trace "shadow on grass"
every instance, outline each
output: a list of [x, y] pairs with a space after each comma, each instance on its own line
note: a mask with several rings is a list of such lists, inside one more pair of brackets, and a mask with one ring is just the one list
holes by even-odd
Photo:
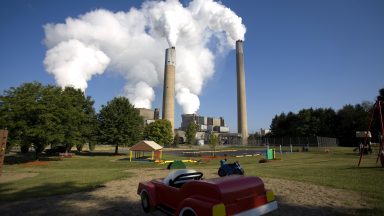
[[115, 155], [114, 152], [94, 152], [84, 151], [80, 152], [76, 151], [72, 153], [76, 154], [74, 155], [83, 156], [88, 156], [92, 157], [97, 156], [113, 156]]
[[36, 161], [35, 153], [34, 152], [24, 153], [14, 152], [16, 153], [12, 153], [5, 155], [4, 159], [4, 163], [5, 165], [9, 165], [25, 163], [29, 162]]
[[92, 152], [88, 151], [83, 151], [81, 152], [75, 151], [73, 152], [75, 155], [84, 156], [94, 157], [97, 156], [127, 156], [127, 154], [122, 154], [120, 153], [116, 155], [115, 154], [114, 152], [95, 151]]
[[[57, 196], [33, 199], [18, 202], [4, 203], [0, 206], [0, 212], [4, 215], [23, 215], [27, 213], [30, 215], [112, 215], [128, 215], [135, 216], [144, 215], [140, 202], [139, 197], [113, 197], [107, 196], [103, 197], [90, 193], [79, 193], [65, 196]], [[382, 215], [383, 211], [380, 209], [331, 208], [332, 207], [311, 206], [303, 206], [278, 202], [278, 209], [266, 215], [269, 216], [273, 216], [282, 215], [286, 216], [309, 215], [315, 216], [326, 215], [334, 215], [338, 216], [345, 215]], [[145, 215], [157, 215], [165, 215], [158, 211], [156, 211]]]
[[35, 161], [57, 161], [61, 159], [58, 156], [42, 154], [39, 156], [38, 160], [36, 160], [36, 157], [34, 152], [22, 153], [16, 152], [18, 153], [14, 153], [6, 155], [5, 154], [4, 160], [4, 164], [7, 165], [21, 164]]
[[346, 208], [342, 208], [340, 207], [336, 208], [321, 206], [307, 206], [297, 205], [279, 202], [278, 205], [278, 209], [275, 211], [265, 215], [268, 216], [278, 216], [276, 215], [286, 216], [309, 215], [314, 216], [323, 215], [336, 216], [359, 215], [382, 215], [382, 213], [384, 213], [381, 209], [368, 209]]
[[12, 193], [9, 192], [12, 191], [12, 184], [4, 183], [0, 184], [0, 195], [1, 193], [0, 200], [1, 202], [5, 202], [19, 200], [29, 198], [41, 197], [45, 197], [50, 196], [54, 194], [67, 194], [79, 191], [83, 191], [90, 190], [97, 187], [80, 187], [75, 185], [74, 182], [64, 182], [62, 183], [49, 183], [30, 188], [25, 189]]
[[[0, 207], [0, 215], [114, 215], [128, 215], [135, 216], [144, 215], [139, 198], [139, 196], [133, 198], [131, 197], [115, 197], [108, 195], [104, 197], [103, 195], [96, 195], [91, 192], [78, 193], [62, 195], [49, 196], [50, 191], [61, 192], [66, 193], [73, 190], [78, 192], [79, 188], [74, 186], [72, 182], [64, 182], [66, 183], [48, 184], [41, 186], [20, 191], [19, 193], [25, 195], [21, 201], [12, 201], [11, 196], [1, 196]], [[161, 212], [155, 212], [145, 215], [163, 215]], [[39, 198], [34, 198], [35, 194], [39, 194]], [[0, 185], [1, 188], [4, 185]]]
[[344, 169], [351, 170], [369, 170], [380, 171], [384, 170], [384, 167], [380, 166], [382, 165], [378, 163], [377, 166], [362, 166], [358, 167], [357, 164], [354, 166], [348, 167]]

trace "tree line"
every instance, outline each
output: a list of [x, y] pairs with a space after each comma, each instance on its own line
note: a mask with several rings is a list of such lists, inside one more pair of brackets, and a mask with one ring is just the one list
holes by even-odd
[[[355, 105], [346, 105], [339, 110], [336, 111], [331, 108], [320, 108], [316, 109], [310, 108], [301, 110], [297, 113], [290, 112], [277, 115], [272, 119], [270, 127], [271, 133], [267, 136], [286, 137], [320, 136], [321, 136], [338, 138], [341, 146], [357, 146], [356, 131], [366, 131], [370, 120], [370, 116], [375, 102], [366, 101]], [[379, 118], [374, 118], [371, 127], [372, 141], [378, 142], [381, 125]], [[384, 97], [384, 89], [380, 89], [377, 99], [383, 101]], [[251, 136], [259, 136], [255, 134]]]
[[70, 87], [62, 88], [51, 85], [43, 85], [37, 82], [25, 83], [17, 87], [12, 87], [4, 92], [0, 97], [0, 128], [9, 130], [7, 148], [9, 149], [16, 145], [20, 146], [21, 152], [26, 153], [33, 146], [37, 158], [49, 145], [52, 148], [63, 147], [68, 151], [75, 146], [80, 151], [84, 144], [89, 144], [91, 150], [96, 143], [101, 144], [110, 144], [115, 145], [115, 154], [118, 154], [118, 147], [122, 145], [127, 146], [131, 146], [142, 139], [150, 139], [158, 143], [163, 146], [173, 144], [173, 137], [171, 129], [171, 123], [166, 120], [159, 120], [145, 127], [143, 120], [139, 113], [129, 101], [126, 97], [115, 97], [105, 105], [102, 105], [100, 110], [97, 114], [94, 108], [94, 100], [90, 97], [85, 95], [81, 90]]
[[[27, 152], [33, 146], [37, 156], [49, 146], [53, 148], [60, 146], [68, 150], [75, 146], [79, 151], [87, 143], [91, 149], [97, 144], [106, 144], [115, 145], [115, 154], [118, 154], [118, 146], [131, 146], [143, 139], [153, 140], [163, 146], [175, 145], [179, 143], [178, 133], [173, 137], [170, 121], [166, 120], [158, 120], [144, 127], [143, 118], [126, 97], [116, 97], [102, 106], [98, 114], [94, 108], [94, 100], [90, 97], [85, 95], [81, 90], [70, 87], [62, 88], [51, 85], [43, 85], [37, 82], [23, 84], [17, 87], [12, 87], [0, 95], [0, 128], [9, 130], [7, 148], [18, 145], [22, 152]], [[364, 102], [356, 105], [346, 105], [341, 109], [337, 111], [330, 108], [303, 109], [296, 113], [291, 112], [278, 114], [273, 118], [270, 127], [272, 133], [267, 136], [285, 137], [318, 136], [335, 137], [339, 139], [341, 146], [356, 146], [355, 131], [365, 131], [367, 127], [374, 102]], [[195, 143], [196, 125], [191, 124], [186, 132], [187, 144], [191, 145]], [[381, 126], [379, 119], [375, 118], [371, 129], [373, 141], [377, 140]], [[378, 99], [384, 101], [384, 89], [380, 89]], [[254, 133], [249, 139], [259, 135]], [[211, 139], [210, 144], [217, 142]]]

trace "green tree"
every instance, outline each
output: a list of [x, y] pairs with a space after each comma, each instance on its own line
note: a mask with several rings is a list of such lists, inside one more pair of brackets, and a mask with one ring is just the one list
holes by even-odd
[[159, 119], [161, 120], [155, 120], [157, 121], [151, 123], [144, 128], [144, 137], [145, 139], [154, 141], [160, 145], [165, 146], [169, 146], [172, 144], [173, 140], [172, 129], [171, 122], [168, 120]]
[[60, 105], [60, 109], [62, 121], [62, 128], [63, 142], [69, 151], [75, 144], [78, 148], [82, 148], [85, 143], [94, 142], [97, 129], [97, 124], [95, 111], [93, 107], [94, 101], [90, 97], [86, 97], [80, 89], [76, 89], [72, 87], [66, 87], [62, 92], [61, 96]]
[[180, 142], [180, 135], [177, 133], [175, 133], [173, 144], [175, 147], [179, 147], [178, 146]]
[[384, 88], [382, 88], [379, 90], [379, 94], [377, 98], [379, 100], [384, 101]]
[[[47, 145], [66, 145], [70, 146], [83, 141], [82, 139], [86, 138], [92, 129], [87, 132], [84, 128], [94, 128], [95, 124], [95, 120], [93, 107], [93, 102], [90, 97], [86, 98], [81, 90], [77, 90], [71, 87], [64, 90], [56, 86], [44, 86], [39, 83], [36, 82], [32, 83], [25, 83], [18, 87], [13, 87], [6, 91], [1, 97], [2, 104], [0, 108], [0, 115], [2, 120], [0, 127], [5, 127], [10, 131], [9, 136], [9, 140], [11, 144], [19, 144], [23, 152], [27, 152], [31, 145], [35, 148], [36, 158], [45, 149]], [[93, 122], [88, 120], [93, 118]]]
[[137, 142], [142, 139], [143, 131], [143, 118], [139, 115], [139, 111], [135, 109], [133, 105], [131, 105], [128, 99], [124, 97], [117, 97], [112, 100], [108, 102], [105, 106], [103, 105], [97, 117], [99, 125], [99, 139], [102, 143], [115, 145], [115, 154], [118, 154], [118, 147], [121, 145], [131, 146]]
[[187, 145], [191, 146], [191, 145], [195, 144], [196, 140], [196, 135], [198, 127], [199, 126], [195, 123], [194, 122], [190, 123], [185, 133], [186, 139], [186, 141]]
[[354, 106], [352, 105], [345, 105], [342, 109], [337, 112], [337, 136], [342, 146], [357, 146], [355, 135], [356, 137], [356, 131], [366, 131], [369, 119], [369, 114], [362, 105], [358, 104]]
[[215, 156], [216, 147], [219, 143], [219, 139], [217, 135], [212, 133], [209, 140], [209, 145], [210, 147], [213, 151], [213, 156]]
[[32, 83], [26, 83], [18, 87], [11, 87], [8, 91], [7, 89], [1, 97], [3, 104], [1, 110], [1, 117], [5, 120], [2, 127], [9, 129], [9, 141], [12, 145], [19, 144], [23, 153], [28, 152], [28, 149], [33, 145], [36, 151], [36, 159], [40, 152], [44, 150], [45, 146], [56, 137], [55, 134], [51, 134], [51, 132], [56, 125], [52, 118], [51, 119], [47, 113], [48, 108], [46, 105], [50, 95], [54, 91], [49, 91], [55, 88], [53, 87], [45, 88], [39, 83], [36, 82]]

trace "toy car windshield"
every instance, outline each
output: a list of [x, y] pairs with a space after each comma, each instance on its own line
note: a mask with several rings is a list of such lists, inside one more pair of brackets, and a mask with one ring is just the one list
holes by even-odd
[[166, 184], [175, 187], [180, 187], [186, 182], [193, 180], [198, 180], [202, 179], [203, 174], [194, 170], [190, 169], [184, 169], [182, 170], [177, 170], [171, 173], [163, 180], [164, 184]]

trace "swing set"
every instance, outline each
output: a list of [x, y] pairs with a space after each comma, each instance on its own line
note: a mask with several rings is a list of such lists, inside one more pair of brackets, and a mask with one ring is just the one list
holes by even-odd
[[[372, 109], [367, 132], [365, 136], [363, 147], [364, 148], [368, 147], [367, 146], [367, 142], [372, 123], [375, 115], [376, 111], [378, 111], [378, 115], [380, 122], [381, 127], [381, 131], [380, 146], [376, 162], [376, 164], [380, 158], [380, 161], [383, 168], [384, 166], [384, 138], [383, 140], [384, 132], [384, 128], [383, 117], [382, 108], [384, 108], [384, 101], [380, 100], [380, 98], [378, 98]], [[358, 164], [358, 167], [360, 167], [361, 162], [364, 152], [362, 149], [360, 152], [360, 156]]]

